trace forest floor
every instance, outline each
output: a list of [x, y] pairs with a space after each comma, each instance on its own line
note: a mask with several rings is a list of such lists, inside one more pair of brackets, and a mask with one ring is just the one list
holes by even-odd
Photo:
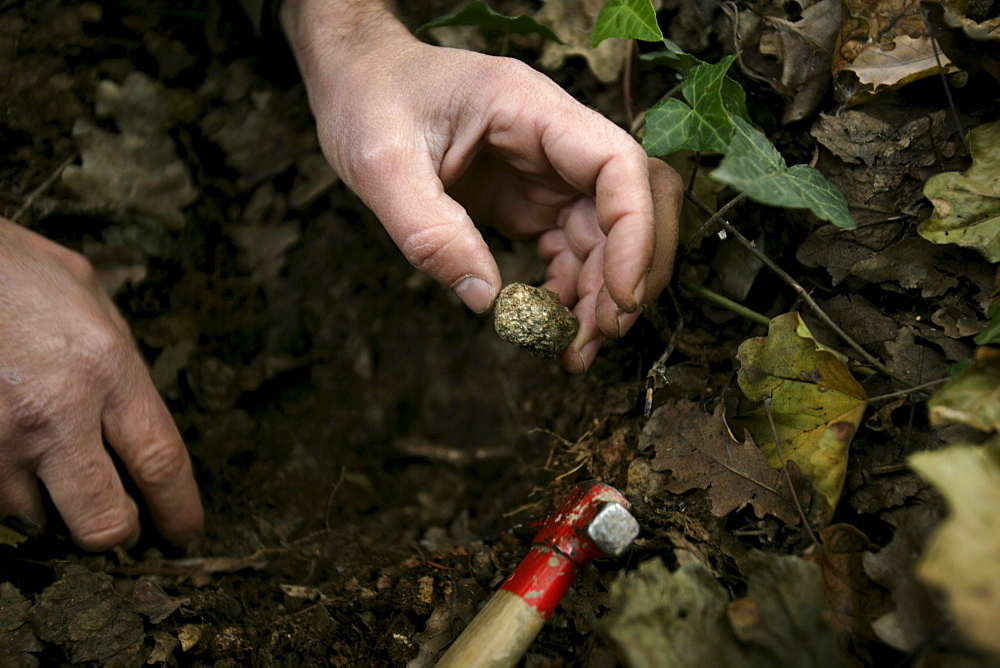
[[[575, 482], [599, 478], [627, 494], [643, 532], [621, 561], [599, 561], [581, 576], [524, 659], [528, 666], [617, 665], [620, 638], [607, 620], [614, 580], [653, 558], [670, 570], [697, 563], [736, 600], [753, 593], [761, 555], [792, 555], [819, 566], [827, 591], [790, 594], [789, 619], [815, 604], [848, 664], [975, 655], [948, 620], [940, 599], [912, 576], [913, 561], [945, 510], [941, 498], [904, 464], [909, 453], [940, 448], [946, 436], [929, 425], [922, 393], [868, 367], [802, 304], [799, 295], [732, 239], [711, 233], [683, 247], [676, 283], [624, 339], [605, 348], [588, 374], [570, 378], [552, 361], [535, 359], [497, 338], [490, 318], [476, 316], [406, 262], [376, 220], [324, 165], [301, 84], [280, 45], [259, 45], [243, 17], [212, 3], [0, 1], [0, 213], [89, 256], [129, 323], [191, 452], [207, 513], [207, 534], [183, 554], [148, 532], [130, 553], [86, 554], [71, 544], [57, 525], [42, 531], [9, 517], [0, 529], [0, 665], [430, 665], [529, 549], [532, 521], [545, 516]], [[994, 269], [973, 250], [929, 243], [914, 230], [932, 209], [921, 190], [930, 174], [967, 167], [939, 80], [933, 76], [839, 114], [829, 86], [790, 123], [780, 123], [787, 103], [765, 83], [734, 67], [755, 118], [792, 164], [813, 161], [845, 194], [860, 228], [846, 232], [803, 214], [743, 202], [729, 220], [811, 293], [832, 319], [912, 387], [942, 379], [973, 354], [972, 336], [986, 326]], [[674, 431], [725, 431], [721, 412], [739, 410], [737, 348], [768, 329], [696, 296], [700, 285], [769, 317], [799, 310], [817, 339], [847, 354], [869, 403], [853, 441], [842, 496], [826, 527], [746, 496], [723, 511], [721, 497], [741, 493], [729, 477], [684, 487], [684, 469], [664, 447]], [[603, 83], [599, 63], [546, 53], [546, 72], [578, 98], [621, 124], [674, 86], [673, 72], [636, 59], [629, 102], [620, 81]], [[727, 51], [720, 3], [676, 2], [659, 19], [681, 46], [712, 62]], [[487, 233], [506, 281], [538, 282], [543, 270], [531, 248]], [[974, 86], [956, 93], [967, 128], [995, 113], [995, 99]], [[817, 646], [801, 635], [769, 627], [775, 660], [809, 656]], [[440, 2], [405, 3], [416, 26], [451, 8]], [[511, 44], [511, 54], [535, 64], [544, 47], [530, 37]], [[733, 195], [698, 175], [696, 189], [716, 207]], [[647, 375], [666, 350], [667, 355], [646, 416]], [[793, 3], [774, 3], [772, 17], [801, 21]], [[580, 3], [547, 3], [557, 33], [562, 16]], [[493, 7], [508, 14], [536, 11], [533, 5], [508, 2]], [[707, 216], [686, 212], [689, 233]]]

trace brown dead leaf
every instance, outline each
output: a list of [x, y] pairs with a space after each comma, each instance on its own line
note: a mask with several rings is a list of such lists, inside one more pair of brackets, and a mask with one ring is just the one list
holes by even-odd
[[887, 364], [891, 369], [916, 385], [925, 383], [945, 377], [948, 371], [948, 365], [942, 354], [928, 346], [917, 343], [913, 329], [904, 326], [898, 332], [895, 340], [887, 343], [885, 347], [889, 357]]
[[682, 493], [695, 488], [706, 489], [713, 514], [719, 518], [750, 503], [759, 518], [771, 514], [789, 524], [799, 523], [800, 517], [791, 499], [783, 474], [771, 467], [747, 434], [743, 444], [734, 438], [726, 423], [722, 403], [711, 416], [700, 410], [694, 402], [682, 401], [662, 406], [653, 413], [640, 435], [640, 448], [652, 445], [656, 454], [652, 462], [653, 471], [670, 471], [672, 475], [665, 485], [671, 493]]
[[58, 645], [66, 650], [74, 663], [96, 661], [113, 663], [112, 659], [119, 653], [128, 653], [131, 647], [142, 643], [144, 626], [141, 617], [124, 604], [124, 597], [115, 587], [114, 579], [105, 573], [94, 573], [82, 566], [67, 563], [61, 578], [43, 591], [31, 613], [32, 627], [41, 639]]
[[84, 201], [155, 220], [168, 229], [177, 230], [185, 225], [182, 210], [198, 197], [188, 167], [178, 156], [175, 142], [165, 130], [170, 124], [170, 106], [165, 92], [160, 85], [140, 73], [132, 73], [121, 87], [107, 80], [97, 87], [97, 114], [115, 117], [119, 133], [110, 132], [83, 118], [77, 120], [73, 128], [73, 138], [82, 157], [82, 165], [70, 165], [63, 171], [62, 180], [69, 189]]
[[861, 531], [848, 524], [834, 524], [818, 531], [823, 548], [803, 558], [818, 564], [822, 574], [829, 618], [834, 627], [840, 632], [851, 649], [853, 655], [871, 662], [871, 657], [867, 649], [876, 638], [871, 626], [874, 617], [887, 609], [884, 591], [875, 585], [865, 572], [862, 559], [864, 552], [875, 547]]
[[852, 274], [873, 283], [894, 282], [906, 289], [920, 289], [922, 298], [930, 298], [941, 296], [958, 287], [958, 278], [941, 270], [948, 265], [944, 261], [945, 255], [939, 247], [918, 237], [909, 237], [877, 253], [854, 264], [851, 268]]
[[[671, 21], [669, 35], [670, 39], [684, 50], [690, 53], [699, 53], [709, 48], [712, 31], [715, 26], [715, 16], [722, 2], [718, 0], [680, 0], [676, 17]], [[658, 10], [662, 3], [658, 0], [654, 4]]]
[[127, 605], [134, 611], [148, 617], [153, 624], [158, 624], [183, 605], [189, 603], [189, 599], [172, 597], [165, 593], [161, 587], [150, 576], [142, 576], [135, 584], [126, 600]]
[[933, 34], [942, 52], [959, 67], [971, 73], [985, 71], [995, 78], [1000, 80], [1000, 18], [994, 18], [981, 24], [975, 22], [964, 16], [957, 15], [939, 2], [924, 1], [921, 4], [927, 15], [927, 20], [932, 26]]
[[301, 91], [294, 91], [282, 95], [272, 90], [251, 90], [242, 101], [212, 110], [201, 119], [200, 124], [205, 134], [226, 152], [226, 163], [241, 173], [236, 186], [243, 191], [248, 190], [267, 178], [284, 172], [302, 157], [315, 152], [318, 141], [314, 127], [306, 116], [300, 113], [303, 106], [296, 100]]
[[591, 46], [591, 35], [597, 16], [607, 0], [545, 0], [544, 4], [534, 17], [541, 24], [550, 27], [565, 43], [546, 42], [538, 63], [541, 68], [552, 71], [561, 68], [567, 58], [578, 56], [584, 58], [594, 75], [602, 82], [609, 83], [617, 79], [623, 66], [627, 42], [619, 39], [607, 39], [595, 48]]
[[946, 110], [912, 107], [904, 110], [895, 105], [870, 106], [861, 109], [844, 111], [836, 115], [822, 115], [812, 127], [811, 133], [829, 153], [821, 150], [817, 166], [843, 193], [860, 227], [869, 222], [877, 223], [880, 229], [895, 227], [892, 219], [900, 214], [920, 215], [927, 203], [922, 194], [926, 177], [925, 168], [933, 165], [942, 158], [954, 155], [957, 144], [953, 123], [948, 120]]
[[877, 552], [864, 552], [863, 559], [864, 570], [872, 580], [890, 591], [894, 609], [878, 617], [872, 624], [874, 631], [880, 640], [902, 652], [911, 652], [932, 639], [942, 640], [941, 635], [947, 628], [943, 610], [925, 586], [916, 579], [914, 568], [931, 531], [940, 521], [943, 511], [936, 505], [925, 504], [900, 510], [889, 517], [897, 526], [890, 543]]
[[[833, 61], [835, 93], [839, 101], [848, 105], [856, 103], [881, 91], [938, 73], [938, 65], [928, 33], [920, 12], [920, 3], [912, 0], [844, 0], [841, 28]], [[950, 62], [941, 54], [941, 64], [946, 67]]]
[[[742, 56], [736, 61], [749, 76], [765, 81], [786, 100], [782, 123], [789, 123], [803, 119], [812, 114], [830, 85], [830, 65], [840, 25], [840, 0], [821, 0], [803, 10], [800, 20], [794, 22], [779, 16], [759, 15], [752, 10], [743, 10], [733, 22], [736, 29], [736, 45]], [[759, 6], [754, 7], [759, 11], [765, 11]], [[773, 12], [769, 6], [766, 11]]]
[[34, 633], [29, 622], [28, 614], [32, 603], [21, 594], [13, 584], [5, 582], [0, 584], [0, 663], [8, 662], [12, 665], [37, 665], [30, 661], [36, 658], [30, 653], [42, 651], [43, 646]]
[[225, 230], [240, 251], [237, 259], [241, 269], [250, 273], [253, 283], [266, 283], [276, 278], [284, 266], [286, 250], [301, 239], [300, 225], [296, 222], [283, 220], [287, 208], [284, 196], [277, 194], [272, 182], [266, 182], [257, 188], [244, 210], [242, 220], [226, 226]]

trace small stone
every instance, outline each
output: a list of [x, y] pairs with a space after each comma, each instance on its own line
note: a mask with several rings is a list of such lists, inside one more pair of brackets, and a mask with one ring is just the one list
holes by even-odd
[[495, 329], [500, 336], [509, 342], [538, 356], [550, 358], [558, 355], [571, 343], [578, 330], [578, 321], [572, 312], [562, 304], [557, 294], [546, 289], [529, 286], [521, 283], [512, 283], [503, 289], [497, 298], [495, 310]]

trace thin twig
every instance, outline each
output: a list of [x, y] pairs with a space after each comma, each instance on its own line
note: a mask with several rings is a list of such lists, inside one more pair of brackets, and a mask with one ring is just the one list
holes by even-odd
[[801, 504], [796, 490], [787, 467], [787, 461], [782, 450], [780, 441], [775, 424], [771, 407], [773, 400], [770, 396], [764, 399], [764, 404], [766, 412], [773, 435], [775, 439], [775, 446], [782, 464], [782, 471], [789, 488], [794, 503], [801, 517], [804, 527], [813, 543], [818, 546], [822, 547], [822, 543], [818, 540], [804, 511]]
[[869, 398], [869, 402], [873, 402], [893, 398], [900, 396], [906, 396], [917, 392], [943, 383], [948, 381], [951, 377], [944, 377], [902, 390]]
[[[826, 314], [807, 291], [793, 278], [758, 248], [724, 218], [719, 217], [719, 222], [726, 231], [734, 236], [740, 243], [798, 293], [815, 314], [845, 342], [873, 367], [905, 386], [912, 388], [912, 383], [893, 371], [863, 348]], [[697, 206], [710, 215], [714, 213], [711, 208], [691, 192], [685, 195]]]
[[59, 165], [49, 177], [29, 194], [22, 204], [18, 211], [11, 217], [11, 222], [19, 222], [19, 220], [28, 210], [35, 200], [51, 187], [54, 182], [60, 177], [65, 168], [73, 162], [77, 157], [77, 152], [73, 151], [71, 155]]
[[[747, 196], [744, 192], [740, 194], [728, 202], [716, 212], [712, 213], [708, 219], [694, 234], [685, 246], [684, 251], [685, 256], [692, 250], [694, 243], [698, 241], [708, 229], [733, 208], [745, 200]], [[689, 193], [694, 197], [693, 190], [689, 189]]]
[[969, 154], [969, 149], [965, 140], [965, 132], [956, 106], [951, 93], [951, 88], [947, 80], [940, 56], [938, 46], [938, 42], [933, 24], [926, 11], [922, 12], [923, 16], [923, 20], [928, 31], [938, 71], [955, 124], [964, 153]]
[[680, 282], [696, 296], [716, 305], [731, 311], [736, 314], [751, 321], [762, 325], [766, 327], [770, 324], [770, 318], [732, 300], [710, 290], [704, 287], [682, 278]]
[[332, 509], [333, 501], [342, 484], [344, 481], [346, 473], [346, 467], [342, 465], [340, 475], [328, 497], [325, 518], [325, 526], [327, 531], [331, 530], [330, 515]]
[[644, 418], [648, 419], [651, 415], [653, 399], [657, 378], [666, 383], [665, 373], [667, 361], [676, 348], [678, 338], [684, 327], [684, 319], [673, 290], [669, 285], [667, 291], [676, 313], [678, 322], [671, 335], [664, 352], [650, 368], [647, 374], [644, 410]]
[[690, 193], [694, 193], [695, 180], [700, 166], [700, 161], [701, 153], [699, 150], [692, 158], [692, 162], [693, 166], [691, 172], [688, 182], [686, 192]]
[[634, 122], [633, 96], [632, 93], [632, 72], [634, 56], [637, 43], [635, 39], [631, 39], [626, 42], [623, 72], [623, 98], [624, 110], [626, 115], [627, 127], [631, 128]]

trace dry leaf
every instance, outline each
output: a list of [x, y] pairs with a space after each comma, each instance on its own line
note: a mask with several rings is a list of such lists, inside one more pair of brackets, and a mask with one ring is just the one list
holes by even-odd
[[538, 66], [548, 70], [556, 70], [562, 67], [566, 59], [575, 56], [583, 57], [594, 74], [600, 81], [608, 83], [616, 80], [623, 66], [627, 42], [616, 39], [605, 40], [595, 48], [591, 46], [591, 35], [597, 16], [607, 0], [545, 0], [544, 5], [534, 17], [541, 24], [550, 27], [565, 43], [546, 42]]
[[953, 446], [939, 451], [917, 453], [909, 458], [910, 465], [923, 477], [931, 482], [946, 498], [950, 511], [949, 516], [932, 535], [917, 567], [917, 575], [923, 581], [944, 591], [958, 631], [996, 659], [1000, 657], [1000, 635], [996, 632], [1000, 625], [1000, 439], [994, 438], [991, 444], [984, 446]]
[[818, 567], [800, 558], [752, 552], [747, 561], [748, 586], [746, 598], [730, 602], [726, 591], [701, 564], [689, 564], [670, 574], [658, 559], [639, 564], [638, 569], [622, 576], [611, 585], [612, 606], [603, 627], [630, 667], [770, 666], [843, 666], [844, 658], [835, 633], [825, 617], [823, 589]]
[[[920, 3], [912, 0], [844, 0], [840, 34], [832, 63], [836, 97], [843, 103], [850, 105], [861, 101], [881, 91], [938, 73], [938, 64], [935, 59], [932, 44], [920, 12]], [[941, 65], [947, 67], [949, 62], [944, 55], [940, 53]]]
[[927, 403], [932, 426], [939, 427], [950, 424], [962, 424], [986, 432], [1000, 429], [1000, 352], [993, 348], [982, 347], [976, 350], [976, 361], [973, 366], [961, 372], [951, 379], [934, 394]]
[[[794, 22], [781, 17], [761, 15], [752, 10], [741, 11], [733, 24], [738, 30], [736, 39], [741, 55], [737, 62], [749, 76], [766, 81], [786, 102], [782, 122], [788, 123], [800, 120], [812, 114], [830, 86], [830, 65], [840, 25], [840, 0], [821, 0], [803, 10], [800, 20]], [[758, 7], [758, 11], [773, 12], [773, 7], [763, 10]]]
[[868, 649], [876, 638], [871, 625], [874, 616], [886, 607], [884, 590], [874, 585], [864, 570], [863, 553], [875, 547], [861, 531], [848, 524], [834, 524], [818, 531], [822, 547], [803, 558], [819, 565], [822, 574], [829, 618], [831, 622], [841, 633], [855, 657], [866, 659], [867, 664], [872, 663]]
[[937, 244], [955, 244], [976, 249], [992, 263], [1000, 260], [1000, 166], [1000, 121], [979, 126], [968, 134], [973, 163], [965, 172], [943, 172], [928, 179], [924, 187], [924, 193], [934, 206], [934, 214], [918, 226], [918, 234]]
[[913, 567], [930, 531], [940, 520], [940, 513], [931, 503], [903, 509], [897, 513], [898, 521], [891, 542], [877, 552], [866, 552], [863, 556], [864, 570], [872, 580], [890, 591], [895, 608], [874, 620], [872, 626], [878, 638], [895, 649], [909, 653], [928, 643], [933, 638], [937, 641], [945, 625], [942, 613], [931, 594], [915, 577]]
[[182, 209], [192, 203], [197, 196], [188, 167], [178, 156], [175, 142], [165, 130], [170, 124], [170, 109], [165, 90], [143, 74], [132, 73], [121, 88], [109, 81], [102, 82], [97, 90], [98, 113], [115, 117], [120, 132], [114, 133], [104, 129], [85, 119], [78, 119], [73, 128], [73, 137], [82, 157], [82, 166], [71, 165], [64, 170], [62, 180], [71, 191], [85, 201], [151, 218], [169, 229], [178, 230], [185, 224]]
[[656, 454], [652, 462], [653, 471], [672, 471], [665, 488], [672, 493], [681, 493], [694, 488], [706, 488], [713, 515], [721, 517], [750, 503], [758, 517], [771, 514], [792, 525], [801, 521], [792, 501], [783, 475], [770, 466], [764, 456], [748, 437], [744, 444], [736, 440], [726, 424], [723, 405], [719, 405], [711, 416], [698, 409], [697, 404], [681, 401], [674, 405], [666, 404], [653, 413], [643, 430], [639, 440], [640, 449], [652, 445]]

